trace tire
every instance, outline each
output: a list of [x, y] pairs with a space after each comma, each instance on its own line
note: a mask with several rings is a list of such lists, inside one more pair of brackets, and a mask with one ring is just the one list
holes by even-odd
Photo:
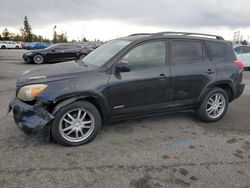
[[40, 54], [35, 54], [33, 58], [33, 62], [37, 64], [41, 64], [44, 63], [44, 57]]
[[6, 49], [6, 46], [1, 46], [1, 49]]
[[[196, 115], [202, 120], [208, 122], [213, 122], [217, 121], [223, 117], [226, 112], [228, 107], [229, 99], [228, 95], [226, 91], [220, 88], [214, 88], [208, 92], [199, 106], [196, 111]], [[217, 101], [216, 99], [217, 96]]]
[[15, 49], [19, 49], [19, 46], [16, 46]]
[[83, 59], [86, 55], [87, 54], [82, 54], [79, 56], [79, 60]]
[[[96, 136], [101, 127], [101, 116], [97, 108], [92, 104], [86, 101], [77, 101], [64, 106], [57, 111], [53, 120], [51, 124], [51, 136], [56, 142], [65, 146], [76, 146], [86, 144], [93, 140]], [[79, 111], [81, 112], [79, 116]]]

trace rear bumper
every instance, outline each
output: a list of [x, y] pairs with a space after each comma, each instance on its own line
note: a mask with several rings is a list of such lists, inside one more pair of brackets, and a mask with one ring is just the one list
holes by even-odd
[[9, 108], [9, 113], [12, 109], [13, 111], [13, 116], [16, 123], [19, 128], [24, 132], [28, 134], [38, 134], [45, 131], [49, 129], [48, 123], [55, 117], [49, 113], [46, 109], [41, 106], [35, 106], [37, 105], [32, 106], [25, 103], [17, 99], [13, 99], [15, 100], [10, 101]]

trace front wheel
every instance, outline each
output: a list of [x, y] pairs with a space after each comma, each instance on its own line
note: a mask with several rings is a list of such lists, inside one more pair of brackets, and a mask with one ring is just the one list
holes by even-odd
[[86, 101], [76, 101], [78, 102], [71, 103], [65, 106], [58, 110], [53, 121], [51, 125], [51, 133], [52, 137], [56, 142], [66, 146], [75, 146], [79, 145], [86, 144], [96, 137], [98, 131], [101, 127], [101, 117], [99, 112], [96, 107], [92, 104]]
[[44, 57], [40, 54], [36, 54], [33, 58], [34, 63], [38, 64], [42, 64], [44, 61]]
[[228, 107], [228, 101], [229, 101], [227, 92], [224, 90], [220, 88], [215, 88], [208, 92], [207, 94], [196, 111], [197, 116], [201, 119], [208, 122], [213, 122], [218, 120], [222, 118], [226, 112]]

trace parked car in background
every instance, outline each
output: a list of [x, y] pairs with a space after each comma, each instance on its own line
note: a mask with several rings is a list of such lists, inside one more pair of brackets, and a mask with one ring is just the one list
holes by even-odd
[[3, 49], [17, 49], [22, 48], [22, 45], [19, 43], [12, 41], [0, 41], [0, 48]]
[[23, 58], [25, 62], [32, 63], [41, 64], [45, 62], [60, 62], [80, 59], [84, 57], [92, 51], [92, 50], [86, 47], [84, 47], [80, 44], [70, 43], [62, 43], [53, 45], [41, 50], [33, 50], [23, 54]]
[[234, 47], [234, 51], [236, 52], [237, 57], [244, 65], [245, 69], [250, 69], [250, 46], [243, 45], [239, 45]]
[[27, 43], [25, 46], [26, 49], [29, 50], [41, 49], [45, 49], [45, 48], [49, 47], [49, 44], [44, 43], [40, 42], [35, 42], [31, 43]]
[[47, 129], [55, 141], [63, 145], [74, 146], [88, 143], [95, 137], [103, 124], [116, 120], [159, 114], [178, 111], [192, 111], [201, 119], [208, 122], [215, 122], [222, 118], [228, 109], [229, 103], [238, 98], [243, 92], [245, 85], [242, 78], [244, 66], [237, 60], [231, 44], [220, 36], [192, 33], [170, 32], [161, 33], [135, 34], [107, 42], [89, 54], [81, 61], [64, 63], [27, 71], [21, 75], [16, 84], [16, 98], [10, 102], [9, 110], [13, 109], [14, 119], [18, 126], [24, 131], [29, 133]]

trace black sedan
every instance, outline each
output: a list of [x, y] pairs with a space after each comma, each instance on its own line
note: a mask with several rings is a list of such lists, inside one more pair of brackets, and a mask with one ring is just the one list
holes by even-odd
[[81, 44], [69, 43], [62, 43], [58, 44], [52, 45], [44, 49], [38, 50], [33, 50], [23, 54], [23, 58], [25, 62], [30, 63], [43, 64], [41, 63], [48, 62], [61, 62], [65, 61], [82, 59], [84, 57], [92, 51], [92, 49], [85, 47], [84, 48]]

